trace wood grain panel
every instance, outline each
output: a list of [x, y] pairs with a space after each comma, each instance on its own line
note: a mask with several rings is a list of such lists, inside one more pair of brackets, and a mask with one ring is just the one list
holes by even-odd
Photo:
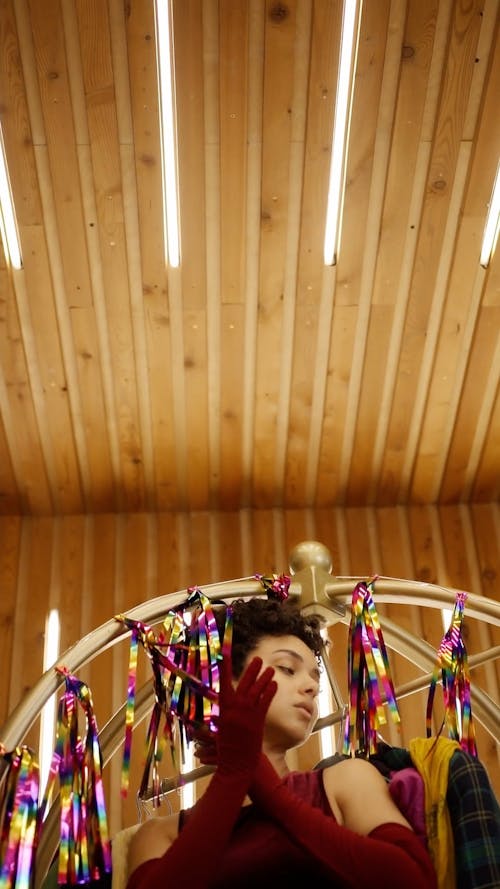
[[[37, 511], [49, 512], [51, 508], [51, 494], [44, 464], [44, 458], [36, 417], [30, 395], [30, 379], [20, 329], [20, 320], [10, 275], [4, 267], [0, 274], [1, 299], [0, 356], [2, 367], [2, 384], [0, 391], [4, 439], [7, 445], [7, 458], [2, 469], [3, 481], [2, 489], [7, 495], [2, 505], [2, 512], [30, 511], [38, 500]], [[19, 499], [18, 507], [11, 508], [12, 499]], [[22, 428], [23, 434], [18, 433]]]
[[485, 492], [491, 490], [495, 497], [495, 502], [500, 501], [500, 480], [498, 470], [498, 455], [500, 452], [500, 437], [498, 433], [498, 420], [500, 416], [500, 391], [498, 391], [496, 397], [491, 413], [491, 419], [483, 451], [481, 455], [477, 472], [473, 487], [473, 498], [479, 501], [485, 501]]
[[[221, 307], [221, 327], [220, 350], [221, 365], [220, 388], [220, 481], [218, 499], [220, 508], [236, 507], [241, 500], [244, 483], [240, 469], [242, 462], [243, 438], [243, 416], [244, 406], [241, 400], [241, 393], [244, 389], [245, 354], [248, 347], [245, 324], [245, 308], [241, 305], [226, 304]], [[212, 418], [212, 422], [216, 422], [216, 418]]]
[[[383, 67], [380, 72], [381, 82], [375, 77], [375, 85], [380, 94], [375, 137], [373, 147], [373, 162], [367, 207], [365, 245], [359, 287], [359, 307], [355, 338], [353, 344], [352, 366], [349, 384], [347, 410], [344, 426], [340, 469], [342, 502], [345, 501], [356, 431], [357, 411], [363, 378], [370, 318], [371, 295], [376, 267], [378, 236], [383, 208], [389, 158], [390, 135], [393, 125], [400, 65], [401, 43], [403, 38], [405, 18], [403, 9], [397, 5], [392, 5], [387, 23], [387, 37]], [[370, 24], [376, 35], [376, 20]]]
[[314, 304], [304, 305], [298, 304], [296, 309], [293, 344], [293, 356], [289, 420], [287, 429], [286, 458], [286, 469], [284, 481], [284, 492], [285, 502], [291, 507], [304, 502], [304, 491], [307, 480], [306, 470], [308, 455], [307, 445], [309, 440], [314, 377], [311, 373], [311, 362], [315, 362], [315, 354], [314, 343], [318, 325], [318, 310]]
[[29, 344], [29, 356], [31, 384], [39, 427], [41, 431], [46, 463], [49, 469], [55, 503], [67, 503], [62, 512], [80, 511], [83, 505], [81, 484], [87, 481], [87, 462], [86, 443], [80, 425], [75, 435], [75, 424], [81, 414], [78, 388], [75, 384], [75, 368], [64, 362], [64, 343], [69, 324], [66, 305], [61, 307], [62, 317], [54, 300], [55, 295], [51, 285], [50, 264], [43, 233], [40, 227], [32, 227], [25, 233], [25, 243], [30, 251], [32, 262], [30, 268], [16, 286], [19, 311], [24, 323], [28, 319], [32, 319], [34, 338]]
[[18, 582], [21, 526], [21, 519], [14, 517], [2, 517], [0, 519], [0, 539], [2, 543], [0, 553], [0, 581], [2, 592], [0, 607], [0, 630], [2, 642], [0, 649], [1, 653], [0, 668], [0, 718], [2, 725], [8, 716], [13, 703], [9, 699], [9, 688], [11, 680], [14, 648], [17, 643], [15, 632], [16, 597]]
[[[246, 201], [247, 151], [248, 66], [250, 61], [248, 52], [249, 4], [240, 0], [223, 0], [219, 5], [219, 34], [220, 52], [218, 58], [218, 77], [220, 145], [219, 161], [220, 171], [220, 233], [221, 271], [220, 298], [222, 303], [243, 303], [244, 297]], [[237, 45], [239, 51], [234, 54], [230, 52], [230, 45]]]
[[[340, 255], [336, 267], [324, 268], [322, 250], [333, 110], [339, 54], [341, 6], [331, 0], [292, 3], [179, 0], [173, 4], [180, 178], [181, 269], [165, 268], [154, 12], [151, 2], [4, 0], [0, 8], [0, 112], [22, 243], [24, 270], [7, 274], [0, 288], [18, 309], [18, 328], [0, 358], [0, 453], [5, 491], [0, 510], [30, 515], [162, 510], [267, 508], [489, 500], [498, 496], [497, 447], [498, 431], [496, 350], [471, 382], [480, 311], [500, 306], [499, 256], [485, 270], [478, 267], [479, 246], [498, 156], [498, 3], [494, 0], [413, 0], [364, 4], [357, 61]], [[475, 383], [483, 395], [479, 412], [466, 396]], [[9, 381], [15, 378], [24, 398], [18, 405]]]
[[218, 6], [214, 3], [203, 6], [203, 75], [204, 97], [205, 184], [206, 250], [206, 354], [207, 376], [206, 384], [208, 465], [206, 503], [211, 508], [217, 508], [220, 473], [221, 445], [220, 439], [221, 425], [221, 316], [222, 302], [221, 279], [222, 268], [221, 257], [221, 210], [220, 167], [219, 163], [221, 148], [220, 136], [219, 35]]
[[[106, 7], [97, 3], [98, 9], [80, 9], [80, 32], [81, 36], [82, 74], [96, 193], [96, 204], [103, 280], [107, 295], [106, 309], [110, 334], [109, 342], [114, 379], [118, 432], [122, 457], [122, 496], [131, 509], [141, 508], [145, 502], [144, 462], [140, 455], [142, 450], [140, 417], [138, 403], [136, 360], [130, 301], [130, 281], [127, 266], [127, 251], [117, 111], [116, 111], [109, 17]], [[128, 372], [130, 365], [135, 369], [133, 375]], [[128, 301], [123, 300], [124, 289], [128, 296]], [[96, 54], [100, 62], [99, 67], [95, 63]]]
[[450, 26], [450, 38], [429, 172], [427, 194], [424, 202], [419, 239], [419, 260], [415, 267], [410, 293], [398, 374], [392, 407], [392, 417], [388, 430], [385, 457], [381, 475], [380, 488], [388, 498], [392, 496], [395, 480], [399, 480], [405, 453], [407, 431], [410, 426], [418, 376], [415, 370], [420, 367], [425, 346], [425, 340], [433, 304], [433, 296], [441, 258], [445, 227], [443, 223], [450, 206], [464, 120], [466, 114], [468, 90], [463, 89], [462, 78], [468, 78], [469, 85], [474, 63], [474, 54], [479, 33], [480, 19], [475, 9], [456, 4]]
[[420, 142], [426, 135], [422, 130], [424, 114], [429, 87], [429, 67], [434, 48], [438, 3], [434, 0], [422, 3], [408, 2], [402, 50], [399, 82], [390, 157], [385, 195], [384, 214], [378, 251], [376, 274], [373, 289], [373, 304], [394, 304], [403, 270], [402, 265], [407, 242], [415, 223], [411, 210]]
[[[476, 384], [472, 380], [486, 379], [493, 360], [498, 342], [498, 333], [500, 321], [500, 313], [498, 308], [487, 306], [480, 311], [471, 350], [470, 363], [470, 369], [473, 376], [468, 378], [464, 386], [458, 411], [463, 417], [464, 410], [472, 410], [471, 423], [467, 430], [463, 430], [462, 435], [467, 436], [470, 448], [474, 438], [474, 433], [482, 403], [478, 401]], [[444, 473], [440, 496], [446, 501], [450, 502], [455, 494], [460, 496], [460, 492], [469, 481], [467, 477], [467, 464], [464, 460], [461, 466], [454, 464], [453, 457], [459, 447], [456, 424], [454, 434], [451, 441], [447, 465]], [[493, 379], [490, 384], [495, 386]], [[498, 375], [495, 382], [498, 383]], [[450, 468], [454, 466], [454, 471]]]
[[207, 387], [207, 310], [189, 310], [184, 313], [184, 324], [183, 337], [185, 353], [184, 363], [185, 367], [186, 431], [187, 441], [190, 451], [190, 457], [187, 476], [188, 503], [192, 509], [201, 509], [207, 502], [208, 497], [209, 475], [208, 425], [212, 420], [208, 414]]
[[[256, 366], [253, 476], [259, 481], [252, 494], [259, 507], [271, 506], [281, 486], [276, 481], [276, 466], [282, 455], [277, 450], [277, 434], [281, 418], [279, 414], [281, 386], [289, 386], [289, 380], [283, 380], [280, 356], [285, 332], [283, 327], [289, 305], [285, 306], [285, 270], [283, 264], [276, 262], [276, 255], [282, 255], [287, 249], [287, 227], [288, 191], [291, 157], [290, 134], [293, 124], [294, 72], [296, 61], [294, 54], [297, 3], [288, 4], [285, 14], [278, 15], [277, 8], [267, 1], [263, 67], [264, 85], [262, 123], [263, 127], [261, 205], [260, 258], [260, 274]], [[284, 79], [280, 73], [283, 66], [291, 75]]]

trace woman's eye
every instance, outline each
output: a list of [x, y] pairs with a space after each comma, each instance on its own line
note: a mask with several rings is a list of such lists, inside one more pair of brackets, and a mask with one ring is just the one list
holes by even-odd
[[279, 669], [287, 675], [292, 676], [296, 673], [294, 669], [284, 665], [278, 665], [278, 669]]

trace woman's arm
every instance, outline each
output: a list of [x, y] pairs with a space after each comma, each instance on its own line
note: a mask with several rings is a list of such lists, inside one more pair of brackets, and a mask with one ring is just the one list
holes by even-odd
[[216, 741], [218, 765], [209, 787], [191, 811], [186, 826], [177, 836], [169, 836], [167, 827], [149, 822], [137, 832], [130, 846], [127, 889], [152, 889], [156, 886], [166, 887], [170, 885], [176, 889], [204, 888], [223, 854], [247, 792], [261, 751], [264, 721], [270, 702], [276, 691], [276, 684], [272, 679], [275, 670], [268, 668], [259, 676], [262, 665], [261, 658], [254, 658], [245, 671], [236, 689], [232, 688], [230, 666], [223, 663], [221, 674], [220, 717]]
[[[374, 785], [364, 784], [360, 798], [356, 779], [353, 783], [353, 795], [359, 796], [357, 802], [348, 804], [344, 814], [347, 797], [347, 787], [338, 802], [347, 826], [337, 824], [334, 819], [296, 796], [284, 785], [266, 757], [262, 754], [249, 791], [251, 798], [283, 827], [292, 838], [353, 889], [366, 885], [374, 889], [385, 889], [388, 885], [414, 889], [437, 889], [436, 876], [430, 857], [397, 809], [392, 822], [392, 811], [383, 795], [375, 792]], [[367, 828], [369, 835], [361, 835]]]

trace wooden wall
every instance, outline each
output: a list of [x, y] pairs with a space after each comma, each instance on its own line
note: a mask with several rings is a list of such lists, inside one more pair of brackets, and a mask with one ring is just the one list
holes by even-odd
[[[44, 624], [49, 608], [59, 608], [62, 628], [61, 651], [113, 616], [152, 597], [195, 585], [288, 569], [288, 554], [297, 543], [310, 538], [321, 541], [332, 551], [334, 574], [370, 576], [375, 573], [439, 583], [500, 599], [500, 505], [483, 503], [475, 505], [372, 509], [268, 510], [215, 513], [94, 515], [53, 518], [0, 517], [0, 726], [40, 675], [42, 667]], [[91, 683], [100, 727], [126, 696], [126, 645], [106, 651], [84, 677]], [[442, 635], [441, 615], [428, 609], [380, 606], [382, 621], [384, 612], [437, 647]], [[401, 701], [402, 727], [387, 726], [389, 740], [399, 745], [425, 732], [425, 692]], [[107, 779], [112, 832], [137, 818], [133, 796], [122, 806], [119, 801], [119, 761], [111, 765]], [[469, 656], [499, 642], [500, 631], [472, 620], [466, 625]], [[500, 796], [498, 745], [478, 726], [479, 751]], [[498, 702], [500, 671], [498, 662], [476, 670], [472, 679]], [[344, 686], [346, 626], [332, 628], [332, 659]], [[391, 662], [396, 686], [417, 675], [417, 668], [394, 655]], [[318, 739], [314, 737], [294, 762], [306, 766], [319, 757]], [[38, 748], [37, 725], [30, 731], [29, 743]], [[138, 764], [142, 755], [142, 740], [134, 744]]]

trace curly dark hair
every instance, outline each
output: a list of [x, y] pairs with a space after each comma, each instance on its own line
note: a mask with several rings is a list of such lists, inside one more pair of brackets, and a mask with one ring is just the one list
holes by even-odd
[[231, 603], [233, 614], [232, 661], [233, 675], [237, 678], [241, 675], [247, 657], [255, 649], [262, 638], [269, 636], [279, 636], [292, 635], [300, 638], [315, 655], [319, 662], [323, 641], [320, 633], [321, 619], [313, 615], [304, 616], [297, 607], [289, 599], [284, 602], [256, 597], [249, 600], [238, 599]]

